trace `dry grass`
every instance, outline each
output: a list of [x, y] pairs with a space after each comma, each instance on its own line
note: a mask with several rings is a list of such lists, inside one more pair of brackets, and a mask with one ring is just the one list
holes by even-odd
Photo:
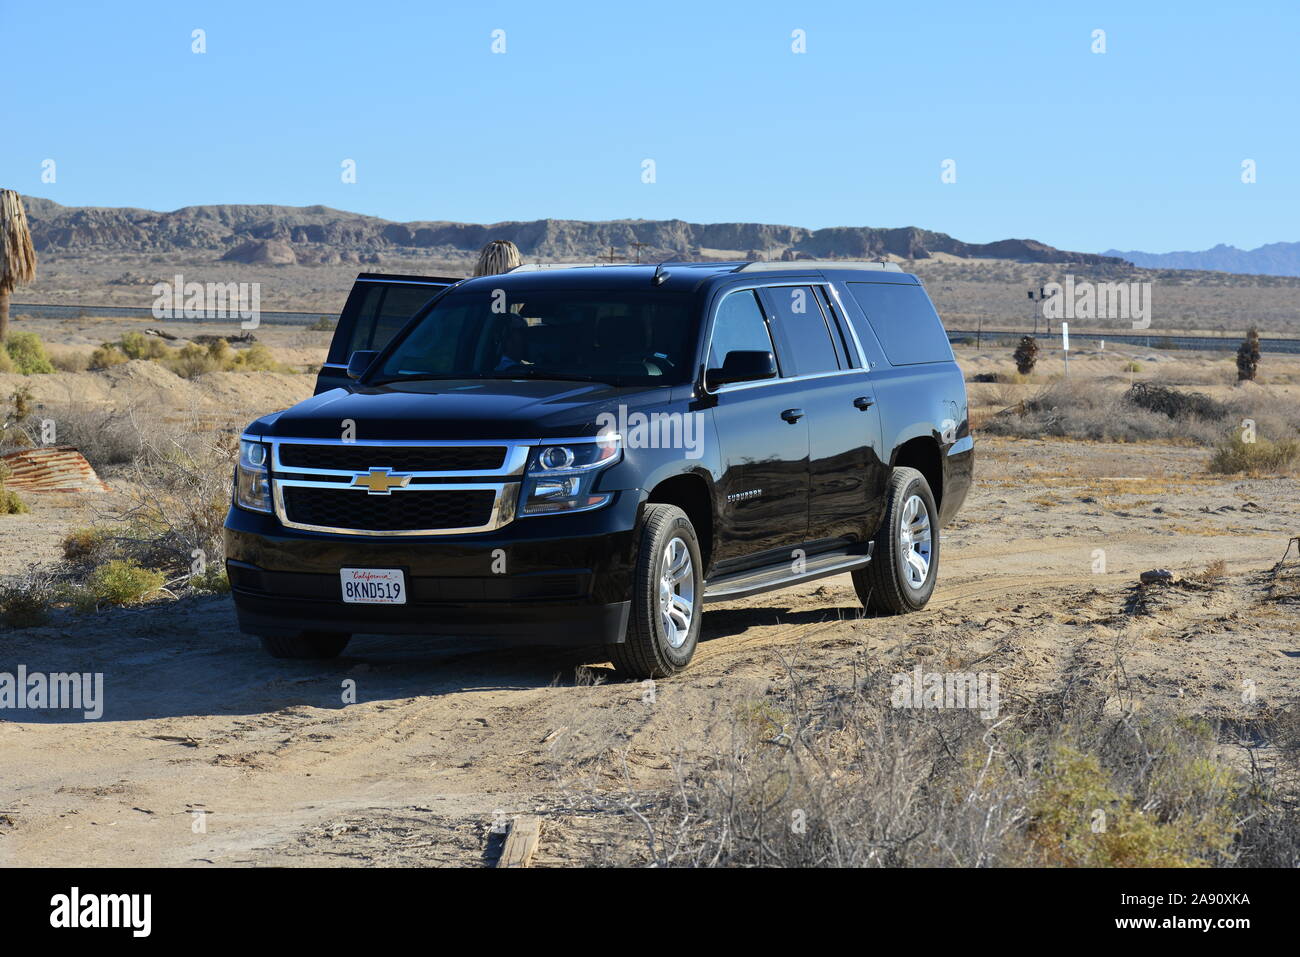
[[[993, 397], [1008, 404], [1002, 410], [983, 419], [979, 427], [988, 434], [1034, 438], [1057, 437], [1081, 440], [1132, 442], [1160, 442], [1230, 449], [1237, 457], [1223, 460], [1226, 467], [1242, 460], [1262, 470], [1283, 468], [1300, 424], [1300, 409], [1285, 405], [1253, 392], [1241, 394], [1224, 403], [1202, 394], [1151, 383], [1139, 383], [1125, 390], [1089, 380], [1059, 380], [1018, 401], [1010, 391]], [[1247, 422], [1259, 437], [1253, 450], [1239, 451]]]
[[27, 576], [5, 585], [3, 614], [12, 622], [35, 623], [53, 607], [68, 607], [80, 612], [193, 592], [220, 592], [228, 589], [223, 570], [223, 524], [229, 501], [229, 484], [238, 442], [233, 433], [202, 428], [199, 424], [149, 425], [137, 409], [124, 412], [59, 415], [94, 465], [113, 469], [125, 493], [102, 511], [94, 524], [72, 530], [63, 541], [63, 561], [33, 569]]
[[1291, 468], [1300, 456], [1300, 442], [1294, 439], [1284, 439], [1274, 442], [1261, 438], [1253, 442], [1246, 442], [1239, 436], [1235, 435], [1216, 449], [1209, 463], [1210, 471], [1221, 474], [1232, 474], [1247, 473], [1253, 475], [1271, 474], [1285, 471]]
[[[1300, 862], [1300, 821], [1291, 809], [1298, 776], [1268, 773], [1226, 757], [1222, 745], [1234, 735], [1208, 721], [1107, 706], [1104, 697], [1068, 692], [1036, 700], [994, 720], [965, 709], [891, 707], [891, 675], [868, 660], [866, 677], [851, 687], [814, 688], [809, 676], [790, 671], [787, 692], [740, 710], [725, 746], [681, 754], [671, 765], [671, 786], [608, 789], [626, 754], [611, 755], [612, 767], [555, 767], [570, 806], [594, 814], [605, 839], [592, 841], [594, 865], [839, 867], [962, 866], [1294, 866]], [[1293, 713], [1270, 715], [1256, 727], [1294, 768], [1300, 747]]]

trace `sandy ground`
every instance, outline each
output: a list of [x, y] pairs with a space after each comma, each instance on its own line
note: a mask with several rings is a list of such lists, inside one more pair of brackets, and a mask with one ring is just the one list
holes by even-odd
[[[492, 857], [492, 824], [503, 815], [540, 810], [547, 822], [541, 865], [586, 859], [595, 838], [553, 776], [559, 757], [577, 767], [617, 745], [626, 755], [626, 774], [639, 785], [663, 779], [673, 753], [725, 733], [730, 714], [786, 679], [785, 657], [846, 680], [864, 651], [910, 668], [917, 659], [976, 661], [1001, 673], [1003, 693], [1030, 696], [1076, 681], [1109, 682], [1117, 648], [1123, 650], [1130, 690], [1138, 699], [1228, 718], [1243, 715], [1242, 680], [1253, 679], [1264, 704], [1295, 700], [1300, 690], [1300, 606], [1292, 580], [1269, 573], [1300, 524], [1300, 483], [1292, 479], [1217, 481], [1199, 473], [1204, 451], [987, 439], [980, 445], [980, 485], [945, 537], [941, 583], [929, 608], [907, 618], [862, 619], [847, 576], [741, 602], [708, 606], [703, 644], [687, 674], [659, 684], [655, 704], [645, 703], [640, 685], [612, 681], [605, 665], [565, 652], [500, 648], [491, 643], [360, 637], [340, 660], [323, 664], [274, 662], [237, 631], [228, 599], [213, 598], [52, 624], [9, 635], [0, 650], [0, 671], [104, 671], [106, 710], [98, 723], [65, 713], [7, 713], [0, 728], [0, 862], [8, 864], [174, 865], [325, 864], [479, 864]], [[1227, 562], [1227, 578], [1204, 585], [1192, 581], [1151, 590], [1143, 601], [1133, 586], [1139, 572], [1155, 566], [1192, 573], [1218, 557]], [[356, 681], [357, 704], [341, 703], [347, 681]], [[1105, 573], [1095, 571], [1096, 549], [1105, 549]], [[203, 833], [194, 833], [197, 810], [206, 811]]]
[[[616, 681], [599, 657], [470, 641], [360, 636], [336, 662], [275, 662], [236, 629], [229, 599], [206, 598], [56, 621], [0, 636], [0, 670], [104, 672], [106, 706], [101, 721], [66, 712], [4, 712], [0, 720], [0, 865], [482, 865], [500, 845], [493, 824], [524, 811], [544, 816], [540, 866], [589, 861], [609, 838], [568, 788], [574, 769], [603, 767], [612, 750], [623, 769], [608, 787], [656, 786], [668, 782], [674, 755], [725, 741], [738, 710], [789, 681], [788, 662], [812, 669], [824, 680], [849, 682], [866, 654], [905, 670], [927, 660], [999, 671], [1003, 694], [1032, 697], [1083, 681], [1107, 688], [1121, 680], [1140, 703], [1249, 723], [1253, 706], [1241, 703], [1243, 681], [1254, 681], [1260, 704], [1274, 706], [1300, 697], [1300, 566], [1274, 567], [1300, 526], [1300, 481], [1293, 477], [1226, 478], [1205, 473], [1205, 449], [979, 437], [977, 488], [944, 536], [940, 584], [928, 609], [902, 618], [863, 618], [847, 575], [789, 591], [709, 607], [697, 659], [683, 676], [659, 683], [652, 703], [640, 685]], [[31, 515], [0, 517], [0, 574], [55, 557], [62, 535], [105, 504], [96, 496], [53, 495], [36, 498]], [[216, 412], [237, 398], [270, 408], [293, 402], [305, 376], [195, 383], [193, 399]], [[141, 389], [177, 399], [150, 371], [116, 370], [79, 390], [96, 403]], [[1225, 577], [1138, 590], [1138, 573], [1159, 566], [1189, 577], [1217, 559], [1226, 563]], [[30, 379], [36, 391], [78, 385], [48, 376]], [[355, 682], [356, 703], [343, 703], [344, 690]], [[1209, 366], [1210, 383], [1231, 387]]]

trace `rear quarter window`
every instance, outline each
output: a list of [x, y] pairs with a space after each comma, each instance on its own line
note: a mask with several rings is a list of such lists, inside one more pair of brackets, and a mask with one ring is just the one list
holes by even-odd
[[939, 317], [923, 287], [909, 284], [847, 282], [846, 286], [860, 308], [891, 364], [897, 366], [952, 361], [954, 357], [945, 331]]

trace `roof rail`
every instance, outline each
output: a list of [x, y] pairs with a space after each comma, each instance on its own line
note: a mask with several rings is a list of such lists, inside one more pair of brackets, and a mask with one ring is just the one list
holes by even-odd
[[575, 268], [586, 268], [613, 265], [629, 265], [625, 263], [574, 262], [576, 263], [527, 263], [514, 267], [507, 272], [511, 273], [540, 271], [552, 269]]
[[897, 263], [876, 261], [821, 260], [810, 259], [785, 262], [777, 261], [756, 261], [743, 264], [733, 271], [738, 272], [784, 271], [808, 267], [817, 268], [885, 271], [892, 272], [903, 272], [902, 268]]

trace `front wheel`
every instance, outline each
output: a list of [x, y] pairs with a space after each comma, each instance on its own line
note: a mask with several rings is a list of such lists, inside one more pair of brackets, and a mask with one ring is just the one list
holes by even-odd
[[681, 509], [668, 504], [651, 504], [646, 506], [642, 517], [630, 615], [625, 642], [610, 646], [610, 654], [617, 671], [626, 677], [643, 679], [668, 677], [684, 669], [692, 658], [700, 634], [703, 592], [702, 563], [697, 536], [689, 519]]
[[889, 482], [885, 514], [875, 540], [873, 559], [866, 567], [852, 573], [855, 589], [866, 610], [887, 614], [900, 614], [921, 609], [928, 603], [935, 586], [939, 562], [938, 511], [928, 482], [920, 472], [911, 468], [894, 468]]

